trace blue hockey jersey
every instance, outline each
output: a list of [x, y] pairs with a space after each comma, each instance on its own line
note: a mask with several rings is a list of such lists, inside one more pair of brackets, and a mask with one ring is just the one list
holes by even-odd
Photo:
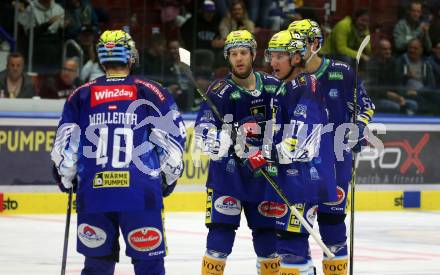
[[[336, 200], [336, 187], [333, 154], [332, 155], [333, 143], [332, 132], [322, 133], [328, 122], [328, 115], [325, 102], [322, 97], [318, 82], [313, 76], [306, 74], [300, 74], [293, 80], [285, 84], [285, 89], [276, 97], [274, 107], [276, 111], [276, 123], [281, 126], [275, 135], [274, 141], [277, 146], [277, 151], [280, 161], [278, 168], [278, 183], [291, 203], [312, 203], [327, 202]], [[284, 157], [291, 160], [286, 163], [282, 160]]]
[[[230, 75], [223, 79], [215, 81], [208, 89], [207, 94], [220, 113], [223, 117], [228, 114], [232, 115], [232, 120], [227, 121], [233, 126], [240, 122], [248, 117], [253, 116], [257, 122], [261, 123], [261, 131], [264, 135], [264, 122], [272, 119], [272, 115], [271, 102], [273, 97], [281, 85], [280, 81], [270, 75], [260, 72], [255, 72], [256, 80], [256, 89], [252, 91], [246, 90], [239, 86], [232, 80]], [[207, 183], [207, 187], [232, 196], [243, 201], [260, 201], [264, 199], [269, 185], [263, 177], [257, 173], [252, 172], [235, 157], [231, 147], [229, 154], [219, 160], [211, 160], [209, 164], [209, 169]], [[222, 124], [215, 116], [210, 109], [208, 105], [203, 103], [197, 117], [195, 125], [195, 134], [203, 139], [206, 139], [206, 131], [211, 125], [215, 126], [218, 130], [222, 130]], [[276, 173], [276, 166], [270, 165], [266, 169], [273, 177]]]
[[157, 83], [132, 76], [109, 77], [103, 76], [76, 89], [65, 103], [51, 155], [63, 180], [72, 181], [76, 176], [78, 180], [76, 207], [78, 212], [96, 212], [125, 211], [163, 208], [161, 183], [163, 173], [168, 177], [179, 177], [183, 168], [182, 156], [185, 139], [185, 127], [172, 96]]
[[[348, 123], [352, 122], [354, 91], [354, 70], [348, 65], [342, 62], [332, 60], [324, 57], [321, 65], [314, 74], [318, 80], [329, 111], [329, 122], [334, 124], [335, 132], [337, 127], [344, 123]], [[358, 79], [357, 88], [357, 121], [366, 125], [370, 122], [373, 115], [375, 107], [368, 95], [360, 79]], [[342, 151], [338, 144], [335, 144], [334, 157], [336, 158], [338, 150], [342, 152], [344, 158], [336, 160], [336, 176], [338, 182], [347, 182], [351, 180], [352, 174], [352, 152], [346, 150]]]

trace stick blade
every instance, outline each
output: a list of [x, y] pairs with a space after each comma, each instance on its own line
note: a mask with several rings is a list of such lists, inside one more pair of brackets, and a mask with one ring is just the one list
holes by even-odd
[[187, 50], [183, 48], [179, 48], [179, 51], [180, 61], [185, 64], [189, 66], [191, 65], [191, 53]]
[[362, 54], [362, 53], [369, 42], [370, 40], [370, 35], [367, 35], [363, 40], [358, 50], [356, 57], [357, 62], [359, 63], [360, 58]]

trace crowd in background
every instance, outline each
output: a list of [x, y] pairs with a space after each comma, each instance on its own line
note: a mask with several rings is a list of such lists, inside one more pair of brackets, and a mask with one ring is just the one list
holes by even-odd
[[[168, 88], [183, 111], [196, 111], [201, 101], [195, 90], [194, 79], [200, 88], [206, 89], [212, 80], [225, 75], [228, 70], [223, 54], [224, 37], [232, 30], [246, 29], [255, 34], [258, 45], [258, 52], [255, 61], [256, 68], [270, 73], [269, 65], [264, 62], [264, 50], [272, 34], [287, 27], [293, 20], [309, 18], [320, 22], [325, 34], [324, 46], [319, 53], [352, 64], [361, 41], [368, 33], [374, 37], [361, 56], [360, 72], [365, 85], [379, 112], [409, 114], [438, 114], [440, 101], [440, 3], [433, 1], [395, 0], [402, 9], [397, 9], [392, 29], [379, 32], [372, 27], [373, 17], [368, 7], [353, 7], [353, 12], [332, 23], [315, 11], [324, 8], [308, 6], [302, 0], [162, 0], [101, 1], [79, 0], [17, 0], [12, 2], [2, 1], [0, 5], [0, 53], [11, 53], [4, 55], [5, 70], [0, 73], [0, 98], [30, 98], [36, 96], [43, 98], [66, 98], [78, 85], [104, 75], [96, 59], [95, 44], [100, 31], [109, 28], [123, 28], [132, 34], [140, 54], [138, 64], [133, 69], [135, 73], [157, 81]], [[179, 46], [191, 50], [192, 58], [191, 67], [180, 61]], [[17, 41], [10, 42], [14, 31], [14, 15], [17, 10]], [[64, 45], [71, 39], [77, 42], [82, 52], [82, 57], [75, 48]], [[29, 47], [32, 43], [32, 72], [28, 75]]]

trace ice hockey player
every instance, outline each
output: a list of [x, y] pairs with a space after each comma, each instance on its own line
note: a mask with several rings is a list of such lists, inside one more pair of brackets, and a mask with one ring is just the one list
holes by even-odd
[[74, 91], [65, 103], [51, 155], [54, 165], [54, 176], [64, 192], [74, 187], [77, 194], [76, 206], [78, 214], [77, 237], [77, 251], [85, 256], [85, 263], [81, 274], [113, 274], [119, 258], [119, 245], [118, 240], [120, 229], [126, 244], [126, 255], [131, 257], [136, 275], [165, 275], [164, 262], [166, 246], [163, 224], [163, 197], [171, 193], [183, 169], [182, 149], [185, 141], [185, 130], [183, 121], [169, 92], [157, 83], [130, 75], [130, 69], [135, 61], [137, 53], [134, 42], [128, 33], [121, 30], [107, 30], [101, 34], [96, 48], [100, 63], [105, 71], [106, 75], [86, 84]]
[[[226, 122], [224, 126], [207, 104], [203, 104], [198, 114], [195, 126], [195, 132], [205, 151], [210, 157], [209, 171], [206, 185], [207, 189], [206, 224], [209, 230], [207, 238], [207, 249], [202, 262], [202, 274], [217, 275], [223, 274], [228, 255], [231, 253], [235, 237], [235, 231], [239, 227], [241, 212], [244, 211], [248, 225], [252, 232], [253, 244], [257, 259], [257, 273], [262, 275], [273, 274], [278, 274], [279, 262], [276, 250], [275, 220], [271, 212], [270, 202], [264, 201], [265, 195], [268, 185], [260, 174], [260, 169], [266, 169], [271, 176], [276, 172], [275, 168], [261, 156], [261, 147], [263, 143], [265, 121], [270, 120], [272, 115], [271, 108], [271, 101], [281, 84], [276, 78], [264, 73], [254, 71], [253, 64], [256, 54], [256, 42], [252, 34], [245, 30], [230, 32], [225, 40], [224, 55], [229, 64], [231, 72], [228, 76], [211, 84], [206, 93]], [[232, 129], [238, 129], [238, 135], [242, 137], [243, 144], [235, 139]]]
[[[336, 163], [336, 175], [338, 199], [334, 202], [319, 204], [317, 211], [317, 219], [322, 240], [337, 257], [331, 260], [324, 257], [322, 266], [325, 275], [343, 275], [347, 274], [348, 265], [347, 260], [348, 256], [346, 227], [345, 222], [348, 185], [352, 178], [352, 152], [357, 153], [361, 151], [361, 147], [368, 145], [365, 136], [365, 129], [374, 114], [374, 106], [361, 82], [358, 78], [357, 89], [357, 108], [356, 125], [359, 130], [358, 140], [350, 141], [352, 150], [341, 150], [340, 146], [335, 146], [334, 155]], [[305, 66], [307, 72], [315, 75], [319, 83], [329, 111], [329, 121], [334, 124], [335, 129], [343, 124], [352, 122], [353, 110], [355, 71], [348, 64], [323, 57], [319, 57], [317, 54], [323, 44], [324, 40], [321, 29], [315, 21], [304, 19], [290, 24], [288, 30], [294, 34], [303, 37], [308, 45], [308, 52], [310, 56]], [[343, 159], [337, 159], [337, 151], [343, 151]]]
[[[332, 150], [332, 132], [325, 133], [323, 129], [327, 126], [328, 120], [326, 106], [320, 93], [320, 88], [314, 76], [303, 72], [307, 57], [307, 49], [305, 41], [295, 39], [289, 31], [285, 30], [275, 34], [269, 41], [265, 56], [273, 69], [274, 75], [285, 83], [285, 89], [276, 97], [275, 106], [277, 111], [276, 120], [282, 127], [274, 139], [278, 158], [278, 183], [286, 195], [290, 202], [294, 203], [299, 212], [312, 224], [315, 217], [315, 208], [306, 209], [304, 205], [313, 205], [319, 202], [326, 202], [336, 200], [336, 188]], [[280, 259], [280, 274], [289, 274], [308, 275], [310, 269], [307, 257], [309, 253], [308, 234], [297, 218], [289, 210], [286, 214], [278, 217], [276, 224], [279, 231], [278, 252]]]

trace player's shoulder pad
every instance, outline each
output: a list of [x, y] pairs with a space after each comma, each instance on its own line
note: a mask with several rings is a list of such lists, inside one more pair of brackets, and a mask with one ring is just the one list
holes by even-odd
[[154, 94], [160, 102], [164, 102], [166, 100], [167, 96], [162, 85], [152, 80], [143, 79], [138, 77], [134, 77], [133, 79], [133, 83], [139, 87], [146, 89]]
[[283, 82], [278, 79], [275, 77], [265, 72], [257, 72], [260, 74], [263, 85], [265, 90], [269, 93], [280, 93], [280, 89], [283, 83]]
[[330, 66], [328, 67], [340, 68], [342, 68], [348, 70], [352, 67], [350, 65], [344, 62], [336, 60], [331, 59]]
[[264, 84], [274, 84], [281, 85], [282, 81], [281, 81], [275, 77], [265, 72], [260, 71], [258, 72], [261, 76], [261, 78]]
[[331, 80], [342, 80], [344, 79], [344, 75], [349, 74], [352, 72], [352, 67], [348, 64], [340, 61], [332, 60], [331, 61], [329, 66], [327, 69], [328, 79]]
[[69, 103], [69, 101], [83, 90], [88, 89], [89, 87], [97, 82], [96, 78], [95, 80], [90, 81], [76, 88], [69, 96], [67, 100]]
[[229, 91], [232, 90], [233, 86], [231, 83], [230, 83], [225, 79], [218, 79], [220, 80], [216, 80], [208, 87], [207, 91], [207, 95], [216, 95], [221, 98]]
[[306, 87], [316, 82], [316, 77], [313, 75], [312, 74], [300, 73], [296, 78], [291, 81], [292, 85], [294, 88], [299, 87]]
[[311, 74], [301, 74], [295, 79], [304, 84], [298, 84], [297, 89], [299, 90], [292, 93], [296, 98], [298, 103], [295, 107], [294, 112], [294, 116], [299, 119], [304, 118], [302, 119], [307, 119], [307, 115], [311, 106], [313, 106], [319, 100], [318, 91], [318, 82], [315, 76]]
[[292, 94], [296, 96], [301, 96], [305, 95], [309, 97], [311, 96], [314, 97], [317, 95], [318, 86], [318, 82], [315, 76], [311, 74], [304, 74], [304, 73], [299, 75], [294, 79], [288, 83], [287, 82], [286, 90], [287, 88], [287, 93]]

